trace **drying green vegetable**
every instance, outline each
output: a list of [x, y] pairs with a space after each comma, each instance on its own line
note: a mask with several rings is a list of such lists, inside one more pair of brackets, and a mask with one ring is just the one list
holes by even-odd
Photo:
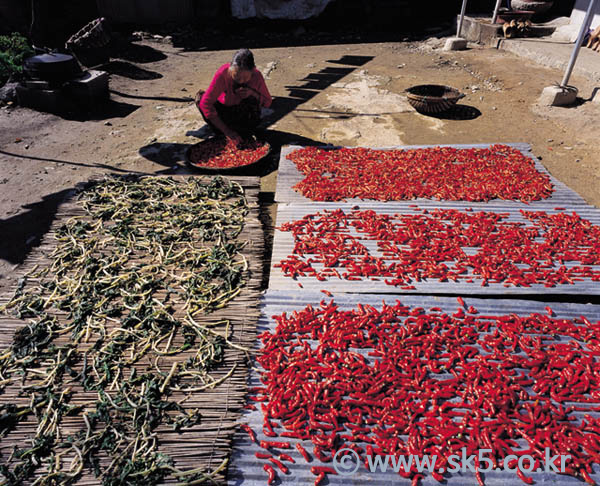
[[[208, 390], [226, 381], [235, 372], [235, 365], [224, 366], [224, 350], [232, 344], [225, 323], [204, 324], [200, 317], [224, 306], [239, 294], [247, 278], [247, 263], [241, 252], [245, 244], [239, 238], [248, 208], [240, 185], [221, 178], [204, 181], [193, 178], [183, 181], [151, 177], [139, 179], [106, 179], [80, 194], [82, 214], [72, 218], [56, 232], [57, 243], [48, 265], [39, 267], [23, 281], [4, 311], [27, 322], [15, 334], [12, 346], [0, 355], [0, 380], [5, 404], [0, 406], [0, 437], [12, 433], [25, 420], [37, 422], [37, 428], [0, 468], [4, 486], [30, 481], [35, 485], [69, 484], [81, 476], [83, 469], [93, 470], [104, 485], [155, 485], [170, 475], [184, 485], [210, 481], [226, 466], [226, 460], [214, 470], [177, 470], [171, 457], [160, 451], [158, 428], [167, 426], [176, 431], [202, 423], [201, 415], [172, 397]], [[94, 397], [88, 404], [75, 400], [73, 389]]]

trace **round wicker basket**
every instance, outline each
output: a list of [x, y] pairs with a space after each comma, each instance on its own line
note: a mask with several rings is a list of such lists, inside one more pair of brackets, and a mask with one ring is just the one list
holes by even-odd
[[77, 48], [97, 48], [106, 46], [110, 42], [111, 38], [109, 31], [104, 18], [98, 18], [89, 23], [69, 38], [66, 42], [66, 46], [68, 49]]
[[411, 87], [406, 90], [408, 101], [418, 112], [432, 114], [444, 112], [456, 104], [458, 100], [465, 96], [456, 89], [445, 85], [419, 85]]

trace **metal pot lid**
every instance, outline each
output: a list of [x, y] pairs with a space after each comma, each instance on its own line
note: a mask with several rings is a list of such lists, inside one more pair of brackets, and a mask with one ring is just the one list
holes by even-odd
[[47, 53], [30, 57], [25, 60], [25, 66], [33, 66], [42, 64], [46, 65], [51, 64], [56, 65], [64, 63], [70, 63], [74, 61], [74, 57], [72, 55], [57, 53]]

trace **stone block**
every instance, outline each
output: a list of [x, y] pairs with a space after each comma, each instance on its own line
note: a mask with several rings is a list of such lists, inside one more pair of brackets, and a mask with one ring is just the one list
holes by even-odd
[[65, 105], [65, 101], [63, 93], [59, 90], [34, 89], [19, 85], [17, 89], [18, 100], [20, 105], [40, 111], [55, 113], [61, 112]]
[[74, 96], [93, 99], [98, 98], [104, 98], [108, 96], [108, 90], [109, 76], [107, 72], [96, 70], [89, 70], [79, 77], [70, 81], [66, 87], [69, 93]]
[[443, 50], [448, 51], [462, 50], [466, 49], [467, 45], [467, 40], [459, 37], [453, 37], [447, 39], [445, 44]]
[[548, 86], [543, 90], [538, 103], [543, 106], [567, 106], [576, 102], [578, 91], [575, 87]]

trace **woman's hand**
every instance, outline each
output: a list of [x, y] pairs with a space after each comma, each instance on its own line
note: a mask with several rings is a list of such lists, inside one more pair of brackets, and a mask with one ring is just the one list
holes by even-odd
[[231, 130], [226, 133], [227, 145], [236, 148], [238, 144], [240, 144], [243, 140], [241, 136], [234, 131]]

